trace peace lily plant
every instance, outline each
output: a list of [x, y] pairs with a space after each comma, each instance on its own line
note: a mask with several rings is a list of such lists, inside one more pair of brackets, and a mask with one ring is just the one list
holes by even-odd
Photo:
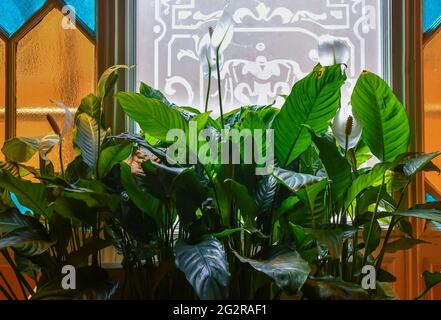
[[[140, 124], [143, 133], [137, 135], [129, 133], [115, 135], [103, 127], [102, 116], [106, 109], [105, 97], [110, 96], [117, 77], [115, 72], [124, 66], [111, 67], [100, 79], [97, 92], [84, 98], [74, 117], [73, 142], [76, 152], [75, 160], [66, 165], [50, 156], [51, 150], [62, 150], [66, 135], [49, 116], [48, 120], [55, 134], [54, 139], [16, 138], [7, 141], [2, 150], [7, 159], [0, 164], [0, 251], [12, 268], [16, 277], [0, 285], [0, 290], [7, 298], [56, 299], [109, 299], [115, 296], [136, 299], [390, 299], [388, 285], [397, 279], [384, 269], [383, 260], [386, 254], [408, 249], [423, 242], [415, 237], [409, 217], [441, 222], [440, 203], [422, 204], [409, 209], [404, 206], [407, 187], [420, 171], [440, 171], [431, 161], [440, 154], [408, 153], [410, 130], [405, 109], [385, 82], [373, 73], [365, 71], [360, 76], [349, 99], [341, 95], [349, 53], [346, 44], [338, 39], [327, 37], [319, 40], [319, 63], [306, 77], [295, 84], [281, 109], [271, 106], [243, 106], [224, 115], [220, 99], [221, 118], [212, 118], [208, 109], [208, 94], [204, 112], [171, 103], [160, 91], [141, 83], [140, 93], [120, 92], [115, 95], [125, 113]], [[196, 122], [198, 131], [208, 130], [214, 137], [187, 148], [189, 153], [212, 144], [236, 143], [237, 149], [244, 152], [242, 144], [221, 136], [222, 129], [274, 130], [275, 165], [267, 175], [255, 175], [257, 164], [223, 164], [216, 162], [189, 164], [171, 164], [166, 149], [174, 142], [167, 139], [167, 132], [178, 129], [187, 135], [192, 121]], [[216, 65], [219, 90], [221, 78], [221, 56], [232, 36], [231, 18], [224, 14], [216, 27], [201, 42], [199, 50], [203, 71], [211, 78], [211, 69]], [[116, 279], [102, 268], [100, 251], [112, 245], [122, 258], [123, 277]], [[61, 289], [61, 271], [64, 265], [73, 265], [77, 271], [77, 289], [68, 291]], [[441, 273], [424, 272], [427, 288], [418, 298], [441, 281]], [[374, 269], [377, 277], [366, 282], [363, 271], [367, 265]], [[41, 160], [38, 168], [30, 167], [28, 162], [35, 155]], [[380, 223], [387, 226], [386, 236], [382, 242]], [[19, 282], [20, 294], [13, 291], [11, 282]], [[398, 240], [390, 241], [391, 234], [397, 230]], [[70, 127], [69, 114], [66, 110], [66, 127]], [[53, 161], [61, 169], [56, 173]]]

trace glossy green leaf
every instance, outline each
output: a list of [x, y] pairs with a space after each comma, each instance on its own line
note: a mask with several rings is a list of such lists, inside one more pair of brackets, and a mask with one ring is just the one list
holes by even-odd
[[410, 127], [406, 112], [403, 106], [396, 97], [385, 81], [373, 73], [367, 72], [363, 72], [358, 80], [353, 92], [351, 100], [354, 114], [361, 125], [363, 129], [362, 138], [376, 157], [382, 161], [393, 161], [400, 155], [406, 153], [410, 139]]
[[165, 105], [168, 107], [172, 107], [175, 105], [170, 102], [167, 99], [161, 91], [157, 90], [142, 82], [141, 81], [140, 88], [140, 94], [148, 98], [156, 99], [160, 101]]
[[116, 83], [117, 79], [117, 75], [114, 73], [118, 70], [123, 69], [130, 69], [130, 67], [125, 65], [116, 65], [111, 67], [104, 71], [104, 73], [102, 74], [98, 83], [98, 96], [101, 100], [102, 99], [109, 95], [111, 91]]
[[434, 152], [436, 153], [424, 154], [424, 155], [413, 158], [406, 160], [401, 164], [405, 165], [403, 166], [403, 170], [406, 176], [411, 177], [415, 175], [417, 173], [425, 169], [431, 162], [433, 160], [439, 156], [441, 155], [441, 152]]
[[365, 250], [368, 255], [375, 251], [379, 245], [381, 240], [381, 231], [382, 231], [379, 223], [376, 219], [372, 225], [372, 229], [369, 240], [369, 244], [367, 243], [367, 239], [370, 227], [370, 223], [365, 224], [363, 230], [363, 238], [365, 242]]
[[171, 129], [178, 129], [183, 130], [186, 134], [188, 131], [188, 125], [184, 118], [179, 111], [168, 107], [163, 103], [157, 99], [147, 98], [141, 95], [133, 93], [121, 93], [123, 92], [117, 94], [117, 98], [125, 113], [139, 124], [142, 130], [152, 136], [164, 142], [167, 140], [167, 135]]
[[313, 141], [319, 151], [320, 158], [326, 170], [328, 177], [332, 182], [331, 185], [332, 195], [334, 200], [339, 199], [349, 187], [352, 183], [351, 172], [351, 167], [347, 160], [342, 156], [337, 147], [336, 141], [329, 136], [318, 136], [313, 133], [311, 133]]
[[385, 248], [385, 252], [392, 253], [394, 253], [398, 251], [408, 250], [420, 244], [427, 244], [428, 242], [421, 240], [409, 238], [403, 238], [396, 240], [387, 244]]
[[4, 146], [2, 147], [2, 151], [8, 161], [20, 163], [27, 162], [37, 153], [39, 144], [41, 139], [35, 138], [24, 138], [16, 137], [18, 138], [13, 138], [5, 142]]
[[286, 252], [279, 255], [274, 255], [267, 260], [261, 261], [240, 256], [240, 255], [234, 252], [237, 258], [243, 263], [247, 263], [256, 270], [261, 272], [272, 278], [277, 286], [293, 294], [297, 293], [302, 287], [309, 275], [311, 270], [307, 262], [301, 258], [301, 256], [295, 251], [289, 251], [291, 252]]
[[305, 229], [306, 232], [310, 234], [318, 241], [323, 244], [327, 247], [332, 258], [336, 259], [340, 258], [343, 245], [343, 242], [353, 236], [358, 229], [354, 227], [346, 225], [321, 225], [320, 228], [312, 229]]
[[221, 243], [216, 238], [209, 238], [195, 245], [190, 245], [181, 240], [176, 243], [175, 249], [176, 265], [185, 275], [190, 284], [192, 285], [200, 299], [205, 300], [216, 300], [228, 298], [229, 293], [230, 277], [229, 267], [225, 251]]
[[311, 138], [307, 130], [303, 125], [305, 124], [309, 126], [318, 134], [325, 132], [329, 126], [329, 122], [335, 115], [340, 103], [340, 89], [347, 77], [339, 64], [330, 67], [322, 68], [318, 66], [304, 79], [295, 84], [283, 107], [275, 118], [272, 126], [275, 131], [275, 154], [280, 166], [284, 168], [286, 167], [308, 148], [311, 143]]
[[99, 174], [99, 177], [104, 177], [108, 175], [114, 166], [120, 162], [125, 160], [129, 158], [132, 153], [133, 145], [132, 143], [124, 143], [122, 144], [118, 144], [114, 146], [111, 146], [102, 150], [100, 155], [99, 162], [98, 170]]
[[231, 186], [232, 195], [234, 200], [236, 204], [240, 210], [242, 215], [247, 222], [254, 222], [258, 212], [258, 209], [254, 200], [249, 193], [247, 187], [233, 180], [230, 179], [225, 182]]
[[283, 169], [278, 168], [274, 168], [273, 172], [273, 176], [275, 177], [277, 181], [292, 191], [295, 192], [306, 186], [322, 181], [324, 178], [311, 175], [298, 173], [291, 171]]
[[17, 230], [7, 234], [0, 239], [0, 249], [4, 249], [10, 247], [14, 248], [19, 251], [19, 253], [25, 256], [36, 256], [41, 254], [48, 250], [54, 243], [49, 240], [47, 236], [43, 235], [39, 232], [31, 230]]
[[95, 168], [96, 166], [99, 151], [98, 148], [98, 141], [101, 140], [100, 144], [101, 146], [106, 134], [106, 133], [102, 128], [99, 135], [98, 125], [97, 121], [92, 117], [88, 114], [82, 113], [77, 118], [75, 123], [76, 125], [76, 132], [75, 139], [76, 145], [80, 148], [83, 161], [91, 168]]

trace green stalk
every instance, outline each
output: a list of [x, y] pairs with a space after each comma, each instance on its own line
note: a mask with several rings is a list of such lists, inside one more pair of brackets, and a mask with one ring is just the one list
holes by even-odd
[[61, 171], [63, 179], [65, 178], [65, 174], [63, 160], [62, 154], [63, 144], [63, 138], [60, 134], [59, 137], [60, 140], [59, 145], [59, 158]]
[[210, 62], [208, 58], [207, 57], [208, 71], [208, 84], [206, 97], [205, 106], [205, 113], [208, 112], [209, 96], [210, 96], [211, 86], [212, 70]]
[[223, 130], [224, 128], [224, 123], [223, 108], [222, 97], [221, 78], [220, 69], [219, 56], [220, 46], [219, 46], [216, 51], [216, 63], [218, 80], [218, 84], [219, 102], [220, 114], [221, 122], [221, 126]]
[[98, 180], [99, 178], [99, 164], [101, 145], [101, 130], [102, 114], [103, 106], [104, 100], [103, 102], [104, 97], [102, 97], [101, 100], [100, 105], [100, 109], [98, 119], [98, 136], [97, 151], [96, 170], [96, 176]]
[[[377, 273], [381, 267], [382, 263], [385, 253], [385, 249], [393, 230], [395, 226], [398, 222], [400, 218], [393, 216], [389, 225], [388, 230], [385, 237], [376, 265], [376, 267]], [[404, 188], [402, 189], [399, 201], [397, 205], [398, 210], [401, 205], [402, 201], [404, 197], [405, 189], [406, 191], [408, 187], [410, 183], [411, 182], [407, 182]]]
[[381, 194], [383, 190], [385, 183], [385, 175], [383, 174], [382, 184], [378, 193], [376, 203], [375, 209], [373, 214], [371, 220], [365, 245], [365, 251], [362, 264], [363, 266], [366, 264], [368, 256], [368, 252], [369, 244], [373, 228], [373, 227], [378, 210], [379, 204], [381, 198]]

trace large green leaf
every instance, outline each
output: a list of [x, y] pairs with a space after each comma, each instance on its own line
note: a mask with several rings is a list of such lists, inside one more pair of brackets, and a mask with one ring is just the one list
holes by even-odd
[[123, 69], [130, 69], [130, 67], [125, 65], [116, 65], [109, 68], [103, 72], [98, 83], [98, 96], [102, 99], [109, 95], [115, 85], [118, 78], [115, 72], [118, 70]]
[[248, 223], [253, 223], [258, 213], [258, 209], [254, 200], [249, 193], [247, 187], [233, 180], [230, 179], [225, 182], [231, 186], [232, 195], [238, 208], [240, 209], [242, 215]]
[[8, 161], [20, 163], [27, 162], [35, 155], [38, 150], [39, 142], [40, 144], [40, 139], [36, 138], [24, 138], [17, 137], [6, 141], [2, 149], [3, 154], [4, 154]]
[[273, 175], [276, 179], [280, 183], [292, 191], [295, 192], [308, 185], [311, 185], [321, 181], [325, 178], [311, 175], [298, 173], [283, 169], [278, 168], [274, 168]]
[[86, 113], [82, 113], [77, 117], [76, 122], [76, 134], [75, 141], [78, 147], [80, 148], [83, 161], [91, 168], [95, 168], [98, 156], [98, 142], [100, 139], [100, 144], [101, 146], [106, 134], [106, 132], [102, 129], [98, 131], [98, 124], [96, 120], [92, 117]]
[[169, 107], [175, 107], [173, 106], [175, 105], [168, 101], [168, 100], [161, 91], [157, 90], [142, 82], [141, 81], [140, 88], [140, 94], [148, 98], [156, 99], [160, 101], [164, 104]]
[[307, 124], [317, 133], [322, 133], [326, 131], [329, 125], [329, 121], [334, 117], [340, 104], [340, 89], [347, 77], [339, 64], [333, 66], [324, 68], [316, 67], [313, 72], [304, 79], [295, 84], [292, 91], [281, 110], [275, 118], [272, 126], [275, 131], [275, 149], [276, 157], [281, 167], [286, 167], [308, 148], [311, 143], [311, 138], [307, 129], [302, 125]]
[[425, 169], [431, 162], [433, 160], [439, 156], [441, 155], [441, 152], [434, 152], [436, 153], [424, 154], [424, 155], [413, 158], [403, 161], [403, 170], [406, 176], [411, 177], [413, 176], [420, 171]]
[[24, 215], [20, 214], [16, 209], [10, 209], [0, 213], [0, 233], [7, 233], [34, 225], [34, 221], [31, 217]]
[[192, 285], [200, 299], [205, 300], [216, 300], [228, 298], [229, 292], [230, 277], [229, 266], [226, 257], [225, 251], [221, 243], [216, 238], [209, 238], [195, 245], [190, 245], [180, 240], [176, 244], [175, 248], [176, 266], [185, 274], [188, 281]]
[[79, 115], [83, 113], [87, 114], [97, 120], [99, 119], [101, 107], [100, 103], [100, 99], [95, 95], [93, 94], [89, 94], [89, 95], [82, 99], [81, 103], [77, 111], [75, 116], [75, 120], [77, 119]]
[[36, 184], [29, 181], [24, 180], [17, 178], [13, 176], [5, 170], [0, 170], [0, 187], [14, 193], [17, 197], [21, 204], [30, 209], [35, 213], [41, 214], [45, 215], [48, 204], [44, 195], [45, 187], [41, 184]]
[[344, 225], [321, 225], [320, 228], [314, 229], [305, 229], [306, 232], [310, 234], [318, 241], [323, 244], [327, 247], [332, 258], [336, 259], [340, 258], [341, 252], [343, 245], [344, 241], [349, 238], [356, 233], [358, 229], [355, 227]]
[[267, 260], [263, 261], [256, 260], [240, 256], [240, 255], [235, 252], [236, 257], [243, 263], [247, 263], [256, 270], [264, 273], [273, 279], [278, 287], [287, 291], [290, 293], [297, 293], [302, 287], [309, 275], [311, 270], [307, 262], [301, 258], [301, 256], [295, 251], [290, 251], [278, 255], [274, 255]]
[[101, 151], [99, 162], [98, 170], [99, 174], [99, 177], [103, 177], [107, 176], [115, 165], [122, 161], [126, 160], [132, 154], [133, 144], [129, 142], [129, 143], [118, 144], [118, 145], [108, 147]]
[[357, 82], [351, 99], [355, 116], [363, 128], [362, 138], [376, 157], [382, 161], [394, 161], [398, 156], [407, 152], [410, 136], [410, 127], [406, 112], [403, 106], [396, 97], [385, 81], [373, 73], [367, 72], [363, 72]]
[[122, 92], [117, 94], [117, 98], [125, 113], [139, 124], [142, 130], [152, 136], [160, 140], [165, 141], [170, 130], [175, 129], [183, 130], [186, 134], [188, 131], [188, 125], [184, 118], [179, 111], [168, 107], [159, 100], [145, 97], [139, 94], [131, 93], [124, 93]]
[[422, 240], [409, 238], [402, 238], [397, 240], [396, 240], [387, 244], [385, 248], [385, 252], [391, 253], [395, 253], [395, 252], [404, 250], [408, 250], [419, 244], [427, 244], [428, 242]]
[[313, 133], [311, 133], [313, 141], [319, 151], [319, 155], [329, 178], [332, 182], [331, 187], [333, 199], [339, 199], [349, 187], [352, 181], [351, 174], [351, 168], [347, 160], [342, 156], [337, 147], [336, 142], [334, 139], [327, 135], [322, 136], [318, 136]]
[[404, 211], [399, 211], [392, 213], [388, 214], [391, 216], [406, 217], [411, 217], [428, 220], [433, 221], [440, 223], [441, 223], [441, 212], [440, 210], [432, 209], [424, 209], [414, 208]]
[[354, 180], [351, 186], [348, 191], [345, 201], [345, 208], [348, 208], [350, 205], [360, 193], [372, 186], [380, 180], [381, 180], [386, 171], [391, 168], [391, 165], [387, 163], [380, 163], [375, 166], [368, 174], [361, 175]]
[[20, 254], [26, 256], [34, 256], [39, 255], [43, 253], [49, 249], [53, 244], [46, 235], [36, 231], [23, 229], [24, 230], [17, 230], [9, 233], [0, 239], [0, 249], [6, 249], [4, 248], [12, 247], [19, 251]]
[[434, 272], [424, 271], [423, 276], [426, 287], [426, 289], [415, 299], [418, 299], [425, 295], [428, 292], [434, 287], [441, 283], [441, 270], [437, 272]]

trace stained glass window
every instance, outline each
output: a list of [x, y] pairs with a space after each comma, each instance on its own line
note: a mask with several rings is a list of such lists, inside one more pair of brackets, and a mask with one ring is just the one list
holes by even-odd
[[[349, 0], [334, 1], [320, 0], [281, 0], [277, 1], [269, 0], [256, 1], [242, 0], [229, 1], [225, 0], [214, 1], [198, 0], [184, 2], [177, 0], [164, 1], [154, 0], [150, 1], [138, 1], [138, 36], [137, 63], [138, 81], [146, 82], [162, 91], [174, 102], [181, 105], [190, 105], [201, 108], [204, 104], [205, 88], [206, 83], [198, 61], [198, 46], [209, 27], [214, 25], [228, 2], [228, 10], [235, 22], [234, 36], [224, 54], [223, 83], [225, 90], [224, 100], [228, 109], [242, 105], [272, 103], [277, 98], [279, 107], [283, 99], [278, 95], [289, 93], [291, 86], [309, 72], [318, 61], [317, 45], [319, 36], [330, 34], [347, 42], [351, 50], [351, 58], [348, 70], [349, 84], [353, 85], [360, 72], [365, 69], [384, 75], [383, 64], [383, 39], [386, 32], [382, 32], [382, 17], [384, 1], [376, 0], [353, 1]], [[210, 105], [213, 110], [217, 110], [217, 88], [212, 86]]]
[[430, 32], [436, 29], [441, 23], [441, 1], [439, 0], [424, 0], [424, 22], [423, 29], [424, 27], [424, 32]]
[[[0, 42], [0, 115], [2, 119], [0, 126], [0, 144], [5, 136], [9, 138], [15, 135], [20, 136], [43, 136], [51, 133], [51, 129], [46, 120], [46, 114], [51, 113], [60, 124], [64, 121], [64, 111], [53, 106], [49, 100], [61, 101], [74, 112], [83, 97], [95, 90], [96, 77], [95, 44], [94, 40], [96, 7], [95, 0], [0, 0], [0, 9], [2, 13], [0, 17], [0, 31], [5, 41]], [[5, 113], [8, 114], [9, 110], [16, 110], [15, 125], [16, 129], [5, 132]], [[5, 99], [5, 78], [13, 79], [16, 88], [14, 99]], [[68, 136], [63, 150], [66, 162], [73, 158], [73, 148], [69, 144], [72, 138]], [[17, 52], [14, 61], [10, 61], [5, 58], [5, 42]], [[5, 75], [6, 64], [15, 65], [15, 72], [11, 75]], [[70, 9], [67, 17], [65, 5], [71, 5]], [[67, 18], [75, 18], [74, 24]]]

